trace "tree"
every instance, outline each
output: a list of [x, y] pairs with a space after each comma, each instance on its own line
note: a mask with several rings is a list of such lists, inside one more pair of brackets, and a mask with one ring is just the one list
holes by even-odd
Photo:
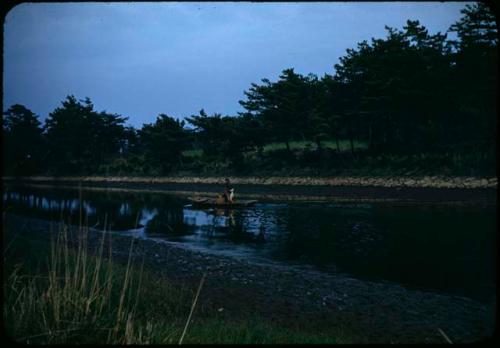
[[69, 96], [62, 103], [62, 107], [56, 108], [49, 116], [45, 124], [46, 135], [49, 147], [49, 160], [57, 173], [83, 173], [93, 171], [110, 158], [118, 154], [123, 143], [125, 130], [123, 123], [128, 119], [119, 115], [94, 111], [92, 103], [89, 98], [79, 101], [73, 96]]
[[[357, 93], [354, 86], [337, 80], [331, 75], [325, 74], [321, 81], [322, 85], [322, 97], [319, 106], [321, 113], [320, 122], [318, 126], [322, 125], [324, 132], [323, 138], [335, 138], [337, 151], [340, 151], [340, 144], [339, 140], [349, 135], [353, 136], [352, 128], [354, 124], [353, 120], [355, 113], [350, 110], [358, 104], [351, 104], [352, 100], [356, 100], [356, 96], [351, 94]], [[353, 143], [353, 139], [351, 136], [351, 152], [354, 152]]]
[[221, 149], [229, 146], [228, 131], [224, 122], [221, 114], [216, 113], [211, 116], [207, 115], [204, 109], [200, 109], [199, 115], [192, 115], [186, 119], [194, 128], [196, 138], [201, 145], [204, 155], [208, 158], [217, 158], [221, 153]]
[[385, 39], [372, 39], [370, 44], [366, 41], [359, 43], [357, 49], [348, 49], [346, 54], [336, 66], [335, 83], [331, 83], [337, 97], [337, 107], [345, 125], [352, 145], [353, 137], [360, 137], [367, 140], [372, 151], [381, 153], [400, 152], [417, 152], [432, 144], [428, 131], [439, 118], [438, 112], [449, 108], [446, 89], [447, 76], [449, 69], [445, 40], [446, 36], [441, 34], [429, 35], [426, 29], [416, 21], [408, 21], [402, 32], [386, 26], [388, 34]]
[[29, 175], [41, 172], [45, 146], [40, 122], [35, 114], [24, 106], [19, 104], [14, 104], [4, 113], [3, 124], [3, 131], [4, 141], [3, 148], [4, 168], [5, 172], [20, 175]]
[[197, 138], [201, 144], [205, 156], [211, 160], [229, 160], [235, 170], [240, 170], [244, 168], [244, 153], [253, 150], [258, 149], [262, 157], [262, 149], [265, 142], [265, 136], [260, 122], [257, 116], [247, 113], [240, 114], [239, 116], [224, 116], [216, 113], [209, 117], [202, 108], [199, 115], [193, 115], [186, 120], [194, 126]]
[[279, 126], [276, 130], [273, 123], [268, 121], [277, 118], [277, 103], [274, 85], [270, 80], [264, 78], [261, 85], [253, 83], [248, 91], [244, 91], [244, 95], [246, 96], [246, 100], [240, 100], [239, 104], [245, 108], [247, 117], [252, 117], [259, 120], [262, 126], [263, 131], [268, 138], [268, 142], [279, 139], [281, 136]]
[[237, 129], [236, 133], [239, 138], [242, 145], [242, 151], [247, 151], [257, 150], [258, 155], [262, 160], [263, 156], [263, 149], [269, 137], [267, 130], [263, 125], [261, 119], [250, 113], [246, 112], [244, 113], [239, 113], [237, 125]]
[[123, 142], [121, 146], [120, 151], [122, 154], [137, 154], [140, 152], [139, 143], [139, 137], [138, 132], [135, 128], [131, 126], [127, 126], [124, 130], [123, 137]]
[[282, 72], [277, 82], [272, 83], [267, 79], [262, 79], [263, 84], [259, 85], [252, 83], [251, 88], [244, 92], [247, 100], [241, 100], [239, 103], [246, 109], [247, 113], [252, 114], [262, 120], [262, 124], [268, 129], [270, 135], [277, 141], [284, 141], [289, 152], [290, 148], [289, 142], [294, 139], [304, 139], [306, 135], [309, 124], [309, 117], [311, 113], [310, 96], [311, 89], [309, 84], [312, 77], [305, 77], [294, 72], [294, 69], [287, 69]]
[[457, 50], [464, 51], [471, 49], [482, 49], [482, 54], [487, 54], [487, 49], [498, 47], [498, 29], [493, 9], [489, 6], [482, 2], [472, 4], [468, 4], [460, 11], [463, 15], [461, 19], [455, 23], [450, 27], [449, 32], [455, 32], [459, 39], [451, 41], [452, 44]]
[[464, 16], [450, 27], [449, 32], [456, 33], [458, 39], [450, 42], [453, 49], [453, 80], [451, 81], [457, 101], [457, 118], [454, 123], [462, 129], [455, 129], [454, 134], [460, 134], [467, 143], [466, 151], [481, 149], [490, 153], [493, 157], [495, 153], [497, 105], [497, 97], [498, 69], [497, 65], [498, 55], [498, 29], [493, 10], [484, 3], [476, 3], [472, 5], [467, 5], [461, 12]]
[[315, 142], [317, 146], [318, 151], [322, 151], [322, 141], [329, 139], [333, 136], [337, 138], [338, 142], [338, 134], [334, 134], [338, 130], [336, 121], [337, 121], [336, 115], [334, 115], [334, 108], [335, 98], [328, 84], [330, 76], [326, 75], [320, 80], [314, 75], [308, 75], [309, 92], [308, 96], [309, 100], [307, 133], [307, 138]]
[[186, 142], [187, 134], [184, 128], [185, 123], [169, 116], [165, 114], [160, 114], [157, 118], [155, 124], [145, 124], [139, 132], [140, 145], [146, 157], [146, 160], [154, 166], [160, 169], [162, 173], [167, 173], [171, 171], [174, 166], [182, 164], [182, 152], [186, 147]]

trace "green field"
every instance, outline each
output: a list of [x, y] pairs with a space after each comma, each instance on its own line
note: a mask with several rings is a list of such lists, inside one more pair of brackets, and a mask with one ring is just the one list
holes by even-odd
[[199, 149], [194, 149], [192, 150], [186, 150], [182, 152], [182, 155], [185, 157], [201, 157], [203, 153], [203, 150]]
[[[289, 143], [292, 150], [303, 150], [308, 148], [314, 151], [317, 147], [316, 143], [307, 141], [293, 141]], [[277, 150], [281, 150], [286, 149], [286, 145], [283, 143], [272, 143], [264, 146], [264, 152], [271, 152]], [[339, 151], [351, 151], [349, 140], [339, 140]], [[335, 140], [329, 140], [321, 142], [322, 147], [337, 150], [337, 145]], [[367, 144], [359, 141], [354, 141], [353, 144], [355, 150], [362, 150], [367, 149]]]
[[[314, 150], [317, 148], [316, 143], [308, 141], [292, 141], [289, 143], [292, 151], [299, 151], [307, 149]], [[263, 149], [265, 153], [269, 153], [278, 150], [282, 150], [286, 149], [285, 143], [281, 142], [266, 144]], [[183, 156], [188, 157], [201, 157], [204, 152], [200, 149], [193, 149], [191, 150], [182, 151]], [[349, 140], [339, 140], [339, 150], [342, 152], [351, 151], [351, 146]], [[322, 141], [322, 148], [328, 148], [333, 150], [337, 150], [337, 144], [335, 140]], [[366, 150], [368, 146], [366, 143], [358, 141], [354, 141], [353, 144], [355, 150]]]

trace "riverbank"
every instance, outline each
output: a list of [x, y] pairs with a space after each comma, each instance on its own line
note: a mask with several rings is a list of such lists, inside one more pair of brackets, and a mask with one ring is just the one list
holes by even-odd
[[[388, 187], [438, 188], [497, 188], [497, 178], [463, 177], [427, 176], [419, 177], [394, 176], [388, 177], [282, 177], [271, 176], [267, 177], [229, 177], [232, 184], [239, 185], [273, 185], [310, 186], [379, 187], [390, 188]], [[221, 177], [181, 176], [159, 177], [130, 177], [108, 176], [79, 176], [75, 177], [67, 176], [33, 176], [31, 177], [4, 177], [3, 181], [18, 181], [38, 183], [47, 182], [70, 182], [93, 183], [118, 183], [165, 184], [212, 184], [223, 185], [225, 179]]]
[[[397, 343], [441, 343], [446, 341], [439, 328], [454, 342], [473, 342], [491, 336], [494, 323], [494, 303], [484, 304], [465, 298], [407, 289], [395, 284], [363, 281], [340, 275], [331, 275], [316, 271], [281, 267], [277, 265], [261, 265], [226, 257], [210, 255], [183, 248], [179, 244], [137, 239], [133, 245], [133, 262], [141, 263], [157, 277], [195, 288], [205, 273], [206, 278], [198, 306], [207, 310], [222, 311], [228, 320], [241, 320], [250, 315], [257, 316], [291, 330], [301, 329], [319, 334], [331, 332], [331, 328], [343, 329], [350, 338], [349, 342]], [[15, 230], [22, 237], [50, 239], [50, 231], [56, 231], [58, 226], [45, 221], [25, 218], [13, 215], [5, 215], [5, 228]], [[132, 238], [113, 233], [111, 240], [112, 255], [118, 261], [127, 262]], [[92, 249], [98, 246], [102, 232], [90, 229], [91, 237], [87, 240]]]
[[[443, 178], [433, 177], [411, 178], [363, 178], [347, 177], [331, 178], [251, 177], [230, 177], [231, 181], [236, 190], [238, 197], [246, 199], [256, 199], [264, 201], [289, 200], [364, 202], [436, 202], [485, 203], [492, 204], [496, 203], [497, 187], [497, 178]], [[81, 187], [86, 189], [123, 191], [135, 191], [166, 192], [185, 196], [202, 195], [214, 196], [221, 193], [224, 178], [204, 177], [105, 177], [94, 176], [90, 177], [4, 177], [4, 184], [18, 184], [42, 187], [75, 188]]]

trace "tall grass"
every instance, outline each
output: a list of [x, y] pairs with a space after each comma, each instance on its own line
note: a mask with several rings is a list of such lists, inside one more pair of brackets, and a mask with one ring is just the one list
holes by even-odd
[[136, 314], [141, 284], [142, 271], [135, 271], [131, 263], [132, 249], [131, 245], [128, 261], [125, 269], [116, 270], [111, 255], [111, 248], [107, 258], [104, 257], [104, 244], [106, 233], [102, 236], [96, 255], [91, 255], [87, 243], [88, 229], [81, 229], [76, 248], [72, 248], [68, 239], [68, 227], [63, 224], [55, 240], [52, 240], [46, 275], [20, 275], [21, 264], [17, 266], [5, 282], [4, 316], [6, 320], [8, 332], [15, 335], [14, 339], [28, 343], [65, 343], [74, 339], [84, 342], [91, 337], [93, 342], [97, 336], [101, 342], [112, 343], [130, 343], [134, 342], [133, 322]]

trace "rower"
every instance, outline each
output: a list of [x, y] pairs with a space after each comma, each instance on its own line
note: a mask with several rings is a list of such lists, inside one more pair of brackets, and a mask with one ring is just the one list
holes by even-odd
[[234, 201], [234, 188], [232, 188], [230, 182], [228, 178], [225, 178], [225, 186], [223, 195], [225, 203], [233, 203]]

